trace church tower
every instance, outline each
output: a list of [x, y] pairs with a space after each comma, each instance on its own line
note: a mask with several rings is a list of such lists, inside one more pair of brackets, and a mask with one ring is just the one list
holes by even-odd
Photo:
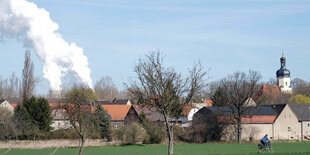
[[292, 88], [290, 86], [290, 72], [287, 68], [286, 70], [286, 59], [283, 55], [283, 53], [281, 58], [280, 59], [281, 67], [278, 71], [277, 69], [276, 75], [277, 77], [277, 82], [281, 92], [286, 93], [292, 93]]

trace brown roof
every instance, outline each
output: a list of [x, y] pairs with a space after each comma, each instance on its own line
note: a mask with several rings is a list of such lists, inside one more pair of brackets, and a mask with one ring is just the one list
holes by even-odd
[[140, 115], [142, 111], [146, 114], [146, 118], [151, 121], [165, 121], [164, 118], [164, 116], [155, 109], [157, 108], [148, 109], [150, 108], [144, 107], [140, 107], [137, 105], [135, 105], [133, 106], [136, 111], [138, 114], [139, 115]]
[[131, 105], [102, 105], [102, 106], [108, 113], [111, 117], [111, 120], [125, 120], [125, 118], [127, 114], [131, 107]]
[[255, 98], [263, 96], [269, 96], [273, 98], [277, 98], [280, 94], [281, 93], [279, 88], [278, 85], [271, 85], [263, 84], [261, 88], [258, 92], [256, 96], [255, 97]]

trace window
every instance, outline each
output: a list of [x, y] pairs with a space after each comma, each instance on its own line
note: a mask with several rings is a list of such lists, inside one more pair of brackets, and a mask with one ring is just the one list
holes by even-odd
[[58, 122], [58, 126], [60, 126], [60, 122]]
[[286, 85], [287, 87], [287, 82], [285, 83]]
[[308, 123], [308, 127], [310, 127], [310, 123]]

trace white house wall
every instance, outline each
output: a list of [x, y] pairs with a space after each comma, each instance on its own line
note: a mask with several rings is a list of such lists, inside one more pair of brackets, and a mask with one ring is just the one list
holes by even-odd
[[242, 124], [242, 136], [241, 136], [243, 140], [250, 140], [252, 138], [253, 138], [252, 140], [259, 140], [267, 134], [268, 134], [268, 137], [272, 137], [273, 133], [273, 124]]
[[191, 108], [191, 109], [187, 117], [188, 122], [189, 121], [192, 121], [193, 119], [194, 114], [200, 110], [197, 108]]
[[8, 103], [10, 102], [7, 102], [6, 100], [4, 101], [0, 104], [0, 107], [8, 109], [9, 111], [13, 113], [14, 111], [14, 107], [13, 107]]
[[53, 130], [63, 129], [67, 129], [71, 127], [70, 122], [69, 120], [53, 120], [51, 126], [52, 128], [53, 126]]
[[305, 136], [309, 138], [310, 138], [310, 121], [303, 121], [302, 124], [302, 129], [303, 133], [302, 137], [303, 135], [303, 140], [309, 140], [304, 138]]
[[[273, 132], [273, 124], [256, 124], [252, 123], [254, 124], [242, 124], [242, 131], [241, 136], [242, 140], [248, 141], [253, 140], [260, 140], [266, 134], [268, 134], [268, 137], [271, 137]], [[231, 125], [227, 125], [224, 129], [223, 133], [224, 133], [222, 137], [221, 136], [221, 140], [226, 141], [232, 141], [236, 140], [237, 136], [237, 130], [236, 132], [237, 126], [232, 124]]]
[[274, 124], [274, 139], [277, 140], [300, 140], [301, 138], [301, 124], [296, 116], [289, 107], [287, 104], [276, 120]]

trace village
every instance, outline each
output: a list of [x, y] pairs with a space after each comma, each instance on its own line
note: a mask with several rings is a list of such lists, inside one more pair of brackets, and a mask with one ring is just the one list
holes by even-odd
[[310, 64], [309, 57], [310, 23], [308, 19], [310, 15], [310, 1], [306, 0], [178, 0], [86, 0], [0, 0], [0, 140], [0, 155], [74, 155], [99, 155], [103, 154], [116, 155], [241, 155], [268, 154], [295, 155], [310, 154], [310, 72], [306, 69]]
[[[277, 85], [270, 85], [266, 84], [260, 85], [258, 91], [255, 93], [242, 104], [241, 121], [241, 126], [242, 130], [241, 139], [245, 141], [259, 140], [267, 133], [272, 141], [306, 141], [310, 140], [310, 104], [273, 102], [274, 103], [263, 103], [258, 104], [254, 101], [265, 96], [270, 96], [274, 98], [278, 97], [281, 93], [286, 94], [293, 94], [294, 92], [290, 85], [290, 72], [286, 69], [285, 64], [286, 59], [282, 56], [280, 60], [281, 67], [277, 72]], [[201, 139], [206, 136], [211, 137], [214, 132], [207, 130], [219, 130], [219, 139], [213, 139], [203, 140], [199, 142], [214, 141], [214, 140], [223, 141], [235, 141], [237, 138], [237, 122], [235, 109], [230, 107], [228, 103], [221, 106], [215, 105], [211, 99], [206, 99], [199, 103], [193, 102], [185, 105], [182, 110], [182, 114], [177, 117], [168, 118], [170, 123], [176, 123], [179, 127], [186, 128], [192, 128], [192, 126], [202, 126], [206, 133], [199, 135]], [[115, 99], [111, 101], [101, 101], [95, 100], [83, 105], [89, 112], [93, 113], [98, 106], [101, 106], [107, 113], [110, 119], [110, 126], [113, 128], [119, 128], [122, 126], [128, 126], [134, 123], [140, 123], [140, 115], [145, 115], [146, 119], [152, 122], [164, 124], [165, 120], [163, 114], [159, 112], [156, 108], [149, 108], [140, 106], [136, 104], [132, 104], [129, 99]], [[53, 131], [72, 128], [72, 120], [70, 120], [66, 110], [60, 106], [62, 104], [60, 99], [48, 99], [48, 105], [50, 105], [52, 121], [51, 126]], [[18, 104], [22, 104], [23, 100], [20, 98], [13, 98], [9, 99], [2, 99], [0, 106], [13, 114]]]

